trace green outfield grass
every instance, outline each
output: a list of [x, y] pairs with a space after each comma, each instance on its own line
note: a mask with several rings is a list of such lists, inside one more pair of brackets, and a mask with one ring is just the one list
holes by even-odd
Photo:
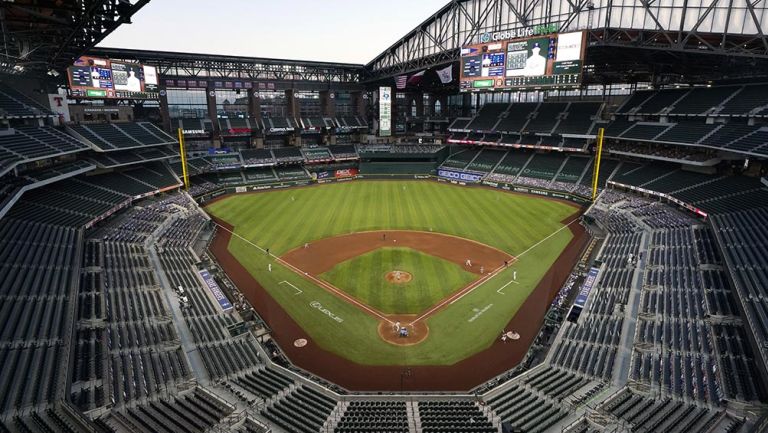
[[[572, 238], [570, 230], [556, 231], [564, 226], [560, 222], [577, 211], [576, 207], [543, 198], [488, 189], [459, 187], [444, 183], [424, 181], [355, 181], [350, 182], [253, 194], [233, 195], [208, 206], [206, 211], [233, 225], [236, 233], [229, 246], [231, 252], [306, 332], [314, 344], [358, 363], [373, 365], [451, 365], [491, 345]], [[278, 255], [317, 239], [353, 232], [403, 229], [431, 231], [472, 239], [520, 257], [514, 265], [451, 305], [426, 319], [430, 329], [429, 338], [419, 345], [398, 347], [384, 342], [377, 334], [377, 319], [282, 266], [273, 265], [273, 272], [265, 271], [270, 260], [250, 243], [259, 245]], [[343, 321], [332, 320], [311, 306], [316, 301]], [[510, 284], [512, 270], [518, 270], [517, 281]], [[299, 294], [282, 281], [300, 288]], [[552, 234], [547, 240], [530, 248]]]
[[[453, 263], [409, 248], [382, 248], [341, 263], [324, 273], [320, 277], [377, 310], [389, 314], [413, 314], [421, 312], [457, 290], [467, 285], [478, 277]], [[409, 272], [413, 278], [408, 283], [392, 284], [386, 280], [386, 274], [395, 270]]]

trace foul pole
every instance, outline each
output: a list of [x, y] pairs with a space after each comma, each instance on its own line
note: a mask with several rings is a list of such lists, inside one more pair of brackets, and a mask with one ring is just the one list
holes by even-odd
[[591, 198], [593, 202], [596, 200], [599, 181], [599, 176], [602, 153], [603, 144], [604, 136], [604, 128], [599, 128], [597, 138], [597, 146], [594, 167], [592, 182], [592, 193]]
[[181, 158], [182, 172], [183, 181], [185, 189], [188, 190], [189, 188], [189, 181], [187, 167], [187, 160], [184, 145], [183, 129], [178, 128], [177, 132], [179, 144], [179, 149]]

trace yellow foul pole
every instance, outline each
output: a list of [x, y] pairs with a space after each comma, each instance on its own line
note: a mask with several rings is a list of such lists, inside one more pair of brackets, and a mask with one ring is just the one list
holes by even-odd
[[184, 142], [183, 131], [180, 127], [177, 131], [178, 136], [180, 156], [181, 156], [182, 173], [185, 190], [189, 190], [189, 181], [187, 169], [187, 161], [186, 154], [184, 146]]
[[597, 193], [599, 182], [599, 176], [602, 153], [603, 144], [604, 136], [604, 128], [600, 128], [598, 131], [597, 140], [597, 146], [594, 167], [592, 185], [592, 196], [591, 196], [593, 203], [597, 197]]

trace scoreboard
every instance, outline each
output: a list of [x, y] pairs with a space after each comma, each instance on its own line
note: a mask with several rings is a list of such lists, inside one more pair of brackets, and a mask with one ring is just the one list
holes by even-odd
[[158, 99], [158, 75], [155, 67], [135, 63], [121, 62], [98, 58], [84, 56], [79, 58], [68, 70], [70, 96], [74, 98], [121, 99]]
[[461, 49], [461, 65], [460, 90], [464, 92], [477, 91], [508, 90], [530, 88], [555, 87], [575, 87], [580, 85], [586, 44], [585, 33], [581, 32], [557, 33], [519, 39], [491, 41], [489, 37], [484, 38], [487, 42], [466, 46]]

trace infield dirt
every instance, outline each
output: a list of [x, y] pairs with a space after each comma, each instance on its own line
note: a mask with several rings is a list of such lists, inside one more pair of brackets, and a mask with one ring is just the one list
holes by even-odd
[[[403, 380], [404, 366], [372, 366], [357, 364], [314, 345], [308, 335], [251, 275], [229, 251], [228, 247], [232, 234], [226, 230], [219, 230], [209, 248], [228, 275], [272, 329], [272, 335], [286, 355], [298, 366], [350, 390], [359, 391], [465, 391], [518, 365], [535, 339], [549, 305], [567, 278], [588, 240], [588, 236], [580, 224], [570, 224], [569, 229], [575, 235], [515, 315], [506, 325], [506, 329], [513, 329], [522, 336], [519, 340], [505, 343], [497, 340], [487, 349], [450, 366], [422, 366], [408, 367], [410, 374]], [[351, 258], [371, 249], [376, 240], [370, 239], [363, 245], [345, 245], [344, 250], [355, 250], [359, 252], [343, 252]], [[328, 269], [341, 260], [337, 257], [332, 260], [318, 260], [312, 272]], [[443, 252], [440, 258], [448, 254], [463, 265], [466, 254], [449, 253]], [[309, 339], [306, 347], [298, 348], [293, 345], [294, 341], [301, 338]], [[567, 224], [580, 217], [577, 212], [562, 223]], [[220, 220], [215, 221], [223, 227], [233, 231], [232, 226]], [[489, 257], [490, 263], [498, 263], [498, 258]]]

